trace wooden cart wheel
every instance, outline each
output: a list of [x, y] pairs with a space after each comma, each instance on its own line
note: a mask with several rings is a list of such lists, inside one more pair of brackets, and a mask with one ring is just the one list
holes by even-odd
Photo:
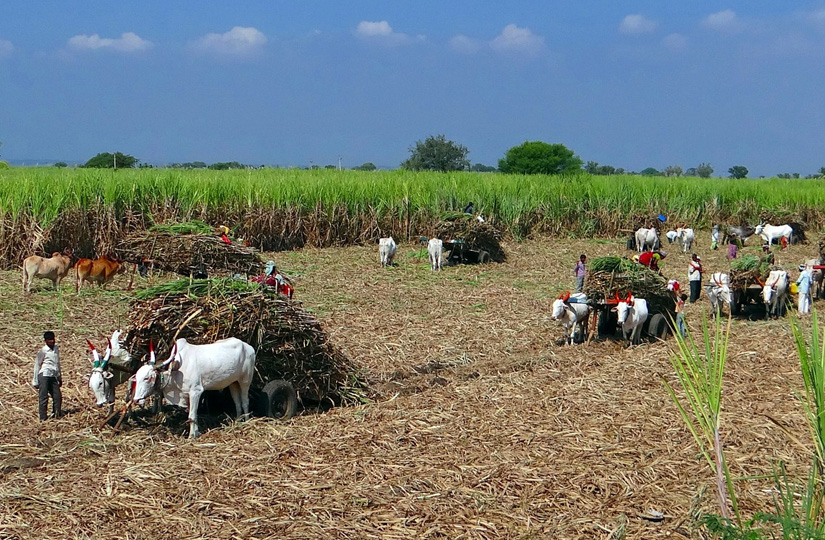
[[667, 320], [664, 315], [660, 313], [656, 313], [651, 316], [648, 327], [648, 335], [655, 339], [658, 338], [663, 340], [666, 339], [670, 331]]
[[261, 400], [263, 413], [268, 417], [284, 420], [289, 420], [295, 413], [297, 409], [297, 396], [296, 391], [292, 384], [287, 381], [281, 380], [272, 380], [265, 385], [262, 390]]

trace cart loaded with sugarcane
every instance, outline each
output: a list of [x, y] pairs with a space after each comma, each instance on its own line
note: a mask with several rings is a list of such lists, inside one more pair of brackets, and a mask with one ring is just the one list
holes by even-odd
[[668, 281], [657, 272], [643, 265], [624, 257], [600, 257], [592, 260], [584, 284], [583, 291], [587, 298], [587, 303], [593, 310], [588, 339], [597, 333], [599, 337], [613, 337], [620, 326], [616, 308], [621, 301], [631, 303], [636, 299], [645, 299], [647, 306], [648, 317], [641, 323], [640, 334], [655, 339], [664, 339], [672, 333], [671, 324], [675, 318], [676, 294], [668, 285]]

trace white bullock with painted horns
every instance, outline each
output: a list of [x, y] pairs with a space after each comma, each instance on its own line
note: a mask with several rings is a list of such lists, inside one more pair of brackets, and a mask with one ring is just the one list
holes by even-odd
[[[156, 367], [154, 351], [150, 351], [150, 361], [140, 367], [135, 375], [135, 389], [132, 398], [134, 403], [140, 403], [154, 393], [159, 392], [169, 403], [189, 409], [188, 420], [190, 424], [190, 439], [199, 436], [197, 420], [198, 406], [201, 396], [205, 390], [221, 390], [228, 387], [236, 407], [237, 416], [249, 415], [249, 389], [254, 375], [256, 356], [254, 347], [236, 338], [223, 339], [211, 344], [195, 345], [189, 343], [181, 337], [175, 343], [168, 359]], [[168, 371], [161, 372], [168, 367]]]
[[565, 342], [569, 345], [573, 344], [577, 328], [579, 331], [580, 341], [584, 341], [586, 338], [589, 316], [592, 309], [587, 303], [587, 297], [582, 293], [577, 293], [571, 294], [568, 292], [558, 297], [553, 303], [552, 308], [552, 319], [560, 321], [564, 329], [564, 336]]

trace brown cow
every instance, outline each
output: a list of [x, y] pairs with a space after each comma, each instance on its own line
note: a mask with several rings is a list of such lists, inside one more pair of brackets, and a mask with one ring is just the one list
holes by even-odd
[[113, 280], [115, 275], [123, 273], [127, 270], [126, 264], [120, 261], [111, 259], [105, 256], [94, 260], [85, 258], [79, 259], [75, 265], [76, 285], [77, 295], [85, 281], [94, 282], [100, 286], [104, 286]]
[[39, 278], [48, 279], [52, 281], [54, 289], [57, 290], [60, 286], [62, 279], [68, 275], [72, 267], [71, 249], [66, 248], [63, 254], [54, 251], [50, 259], [35, 255], [30, 256], [25, 259], [22, 264], [23, 274], [23, 290], [24, 294], [29, 294], [32, 283], [35, 277]]

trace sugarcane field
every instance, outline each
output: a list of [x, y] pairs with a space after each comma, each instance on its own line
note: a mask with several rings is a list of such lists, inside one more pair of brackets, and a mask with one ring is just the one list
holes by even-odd
[[[762, 240], [763, 225], [728, 239], [726, 227], [688, 229], [689, 223], [660, 215], [636, 215], [609, 233], [574, 236], [545, 232], [517, 238], [489, 214], [447, 213], [417, 224], [405, 218], [366, 230], [342, 220], [328, 224], [362, 231], [360, 239], [339, 243], [319, 229], [313, 238], [279, 222], [280, 237], [226, 220], [178, 220], [156, 214], [154, 227], [128, 216], [115, 222], [98, 212], [80, 230], [65, 226], [70, 217], [59, 218], [30, 255], [56, 253], [0, 271], [5, 373], [0, 404], [0, 537], [7, 538], [604, 538], [709, 538], [701, 516], [718, 512], [719, 477], [681, 415], [688, 407], [675, 358], [693, 342], [709, 356], [724, 332], [726, 352], [719, 437], [724, 443], [724, 465], [736, 489], [735, 513], [750, 516], [775, 509], [777, 462], [793, 477], [805, 477], [811, 454], [803, 377], [792, 322], [805, 335], [816, 334], [810, 314], [797, 314], [796, 282], [802, 271], [822, 273], [820, 240], [813, 231]], [[41, 423], [31, 370], [47, 329], [59, 348], [62, 404]], [[700, 297], [688, 302], [690, 265], [702, 264]], [[35, 244], [12, 225], [20, 244], [3, 255], [10, 261]], [[585, 270], [579, 293], [575, 266], [582, 259]], [[635, 225], [657, 236], [649, 247]], [[66, 275], [54, 287], [48, 269]], [[812, 312], [822, 304], [812, 285]]]

